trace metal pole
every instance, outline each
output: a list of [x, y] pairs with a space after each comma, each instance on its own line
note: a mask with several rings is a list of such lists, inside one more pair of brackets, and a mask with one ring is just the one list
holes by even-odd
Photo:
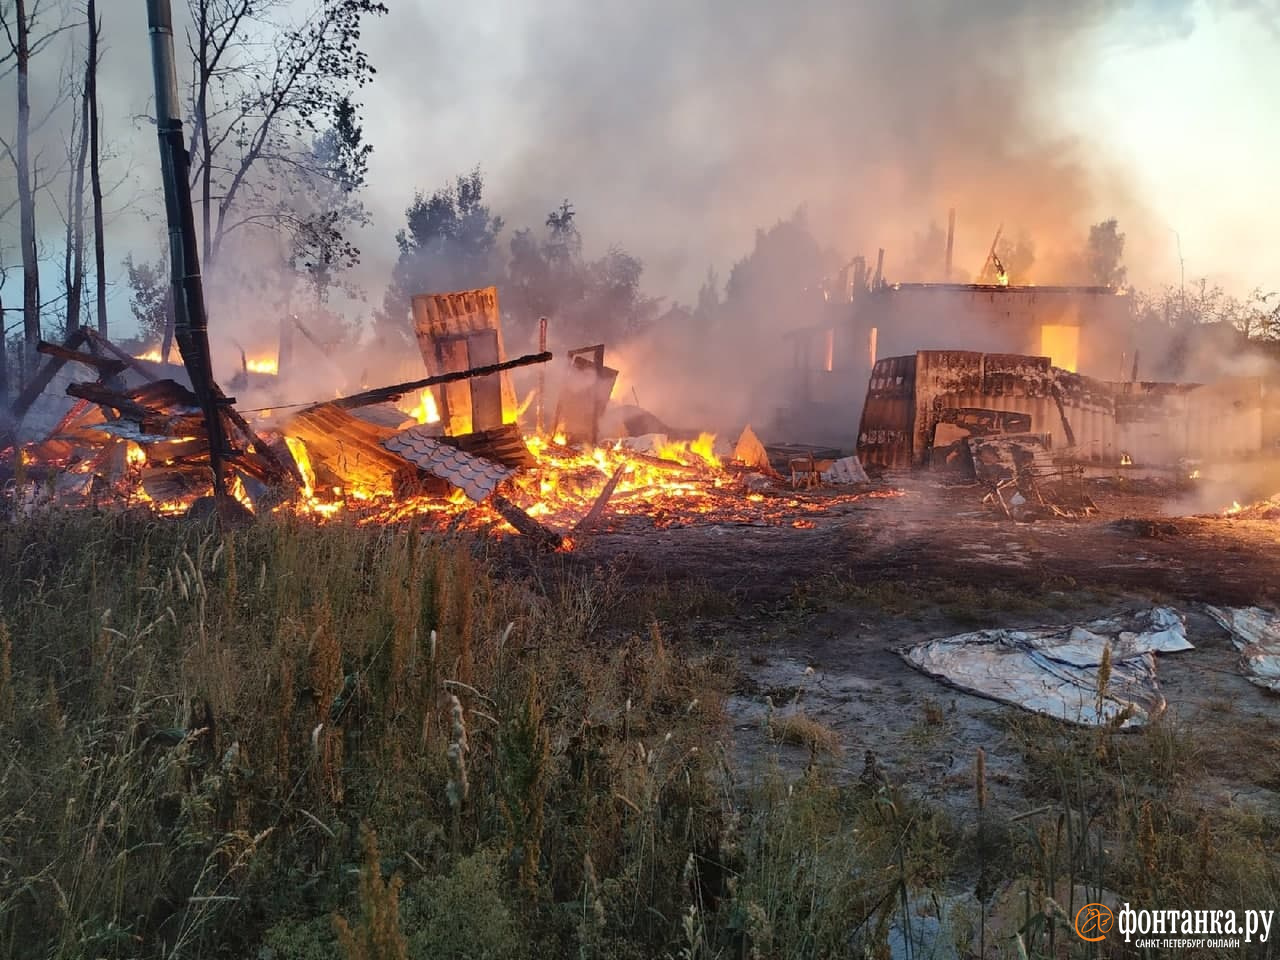
[[227, 449], [220, 410], [223, 400], [214, 382], [209, 349], [206, 314], [189, 181], [190, 159], [183, 142], [181, 113], [173, 49], [173, 23], [170, 0], [147, 0], [156, 100], [156, 115], [169, 235], [175, 335], [181, 356], [206, 420], [214, 497], [220, 501], [225, 495], [224, 458], [231, 452]]

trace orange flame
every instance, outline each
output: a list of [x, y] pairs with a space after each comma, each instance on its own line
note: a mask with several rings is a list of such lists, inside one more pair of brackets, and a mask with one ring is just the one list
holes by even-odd
[[658, 453], [659, 458], [687, 465], [697, 465], [698, 459], [707, 466], [717, 469], [721, 467], [721, 463], [714, 451], [715, 435], [703, 432], [695, 441], [671, 441], [661, 447]]
[[441, 418], [433, 392], [429, 388], [423, 390], [416, 405], [406, 408], [402, 406], [401, 410], [421, 424], [439, 423]]

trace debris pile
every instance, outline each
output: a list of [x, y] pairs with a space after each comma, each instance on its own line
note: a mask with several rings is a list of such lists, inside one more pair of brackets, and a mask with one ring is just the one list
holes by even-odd
[[[650, 528], [697, 523], [814, 526], [808, 516], [828, 509], [833, 502], [869, 495], [869, 480], [856, 458], [765, 447], [747, 426], [735, 450], [723, 446], [710, 434], [676, 436], [673, 432], [606, 438], [606, 412], [618, 372], [605, 364], [602, 344], [572, 352], [549, 430], [526, 435], [520, 424], [521, 413], [508, 371], [551, 360], [547, 351], [507, 361], [502, 343], [496, 289], [414, 297], [415, 329], [428, 376], [294, 409], [269, 411], [251, 425], [226, 397], [219, 410], [230, 446], [228, 491], [248, 514], [285, 510], [322, 519], [341, 515], [366, 524], [439, 516], [449, 523], [514, 531], [552, 548], [570, 547], [575, 538], [642, 518]], [[85, 330], [63, 344], [40, 346], [50, 358], [43, 384], [51, 383], [53, 366], [73, 363], [90, 368], [98, 378], [66, 387], [76, 404], [46, 438], [30, 444], [0, 443], [0, 471], [7, 471], [14, 506], [26, 512], [44, 506], [122, 506], [183, 515], [204, 499], [210, 484], [210, 449], [202, 411], [193, 391], [153, 363], [130, 356]], [[626, 420], [650, 427], [660, 422], [633, 413]], [[539, 393], [537, 415], [542, 421], [544, 400]]]

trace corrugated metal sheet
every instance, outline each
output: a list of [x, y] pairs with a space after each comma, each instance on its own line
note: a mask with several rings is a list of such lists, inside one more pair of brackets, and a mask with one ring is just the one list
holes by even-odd
[[379, 489], [389, 488], [392, 476], [407, 465], [405, 460], [383, 448], [382, 441], [395, 432], [367, 422], [332, 404], [325, 404], [300, 412], [285, 426], [284, 434], [303, 441], [312, 460], [325, 463], [347, 483]]
[[862, 464], [890, 468], [904, 468], [912, 465], [912, 427], [914, 416], [916, 356], [905, 356], [881, 359], [873, 367], [860, 424], [857, 451]]

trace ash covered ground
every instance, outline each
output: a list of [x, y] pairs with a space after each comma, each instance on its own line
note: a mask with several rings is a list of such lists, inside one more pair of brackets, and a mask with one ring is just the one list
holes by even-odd
[[1220, 515], [1178, 516], [1186, 491], [1149, 482], [1092, 481], [1089, 492], [1099, 511], [1085, 519], [1014, 523], [983, 502], [979, 486], [941, 484], [921, 477], [892, 477], [859, 496], [818, 490], [784, 495], [752, 521], [716, 522], [715, 517], [659, 518], [656, 525], [627, 518], [576, 544], [574, 552], [538, 560], [517, 550], [506, 557], [517, 569], [605, 584], [619, 605], [636, 592], [665, 598], [664, 632], [697, 648], [728, 655], [738, 672], [729, 706], [738, 758], [757, 766], [777, 761], [796, 770], [816, 760], [812, 743], [781, 744], [768, 728], [773, 711], [799, 710], [833, 736], [822, 752], [849, 779], [863, 774], [868, 750], [888, 776], [965, 819], [971, 818], [975, 752], [984, 749], [991, 795], [1012, 816], [1034, 807], [1026, 762], [1027, 739], [1043, 718], [948, 686], [909, 667], [896, 651], [911, 643], [985, 628], [1059, 625], [1169, 604], [1185, 616], [1193, 651], [1158, 658], [1159, 679], [1168, 707], [1160, 722], [1172, 730], [1194, 729], [1205, 751], [1206, 803], [1239, 803], [1280, 816], [1280, 762], [1250, 753], [1280, 745], [1280, 697], [1245, 680], [1229, 635], [1204, 613], [1205, 604], [1273, 606], [1280, 591], [1280, 522]]

